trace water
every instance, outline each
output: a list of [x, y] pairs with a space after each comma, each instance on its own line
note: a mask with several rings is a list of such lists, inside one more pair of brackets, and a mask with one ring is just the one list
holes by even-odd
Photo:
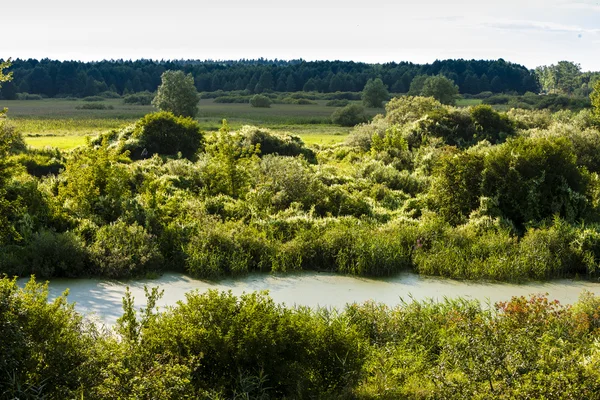
[[[411, 298], [418, 300], [431, 298], [435, 300], [460, 297], [493, 303], [508, 300], [513, 296], [547, 293], [550, 299], [556, 299], [565, 304], [575, 303], [581, 292], [586, 290], [600, 295], [600, 284], [586, 281], [560, 280], [522, 284], [493, 283], [462, 281], [420, 276], [412, 273], [405, 273], [389, 278], [376, 279], [355, 277], [333, 274], [306, 272], [308, 273], [279, 275], [253, 274], [244, 277], [213, 282], [194, 279], [179, 273], [167, 273], [156, 279], [142, 279], [122, 282], [102, 279], [57, 279], [50, 281], [49, 290], [51, 299], [58, 296], [69, 287], [68, 301], [76, 303], [76, 309], [81, 313], [95, 315], [108, 326], [114, 324], [122, 312], [122, 298], [128, 286], [138, 308], [145, 305], [144, 285], [150, 287], [159, 286], [165, 292], [158, 304], [161, 308], [176, 305], [177, 301], [185, 300], [185, 293], [195, 290], [203, 292], [209, 289], [230, 290], [237, 296], [245, 292], [268, 290], [274, 301], [290, 306], [299, 305], [314, 307], [331, 307], [342, 308], [348, 303], [372, 300], [393, 306]], [[19, 284], [26, 283], [24, 278]]]

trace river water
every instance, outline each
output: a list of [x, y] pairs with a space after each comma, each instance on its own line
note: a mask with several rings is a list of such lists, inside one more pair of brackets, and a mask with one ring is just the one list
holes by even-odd
[[[135, 303], [138, 308], [145, 305], [144, 286], [152, 287], [157, 286], [164, 290], [164, 295], [158, 304], [162, 308], [175, 305], [178, 301], [185, 300], [185, 293], [195, 290], [202, 292], [209, 289], [230, 290], [237, 296], [245, 292], [268, 290], [271, 297], [278, 303], [284, 303], [288, 306], [299, 305], [314, 307], [331, 307], [342, 308], [349, 303], [371, 300], [394, 306], [402, 301], [429, 299], [439, 300], [461, 297], [492, 303], [508, 300], [513, 296], [547, 293], [549, 298], [568, 304], [576, 302], [581, 292], [586, 290], [600, 295], [600, 284], [587, 281], [561, 280], [515, 284], [462, 281], [431, 277], [425, 277], [411, 273], [403, 273], [393, 277], [377, 279], [355, 277], [324, 273], [307, 272], [299, 274], [274, 275], [270, 274], [255, 274], [212, 282], [194, 279], [179, 273], [166, 273], [156, 279], [141, 279], [129, 281], [117, 281], [101, 279], [54, 279], [49, 282], [50, 297], [55, 298], [69, 288], [68, 301], [76, 303], [76, 310], [85, 314], [94, 315], [107, 325], [113, 325], [121, 314], [122, 298], [128, 286], [135, 299]], [[20, 280], [21, 285], [27, 280]]]

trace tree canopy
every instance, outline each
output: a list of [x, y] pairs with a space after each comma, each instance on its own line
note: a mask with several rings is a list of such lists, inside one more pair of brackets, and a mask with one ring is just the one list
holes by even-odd
[[144, 91], [155, 92], [161, 81], [160, 76], [166, 71], [180, 70], [192, 74], [197, 90], [203, 92], [242, 90], [254, 93], [273, 90], [293, 92], [303, 90], [325, 92], [361, 92], [368, 80], [379, 77], [393, 93], [407, 93], [414, 77], [419, 75], [432, 76], [440, 73], [451, 79], [459, 86], [461, 93], [476, 94], [480, 92], [492, 90], [496, 92], [513, 91], [522, 94], [528, 91], [539, 92], [536, 74], [523, 66], [501, 60], [450, 60], [436, 61], [430, 64], [415, 64], [407, 62], [379, 64], [371, 64], [340, 61], [264, 60], [213, 61], [185, 60], [164, 61], [144, 60], [109, 60], [94, 62], [43, 60], [30, 59], [26, 60], [15, 59], [10, 69], [14, 75], [14, 80], [3, 87], [0, 96], [8, 100], [16, 98], [17, 93], [34, 93], [49, 97], [90, 96], [109, 91], [123, 95]]
[[195, 117], [198, 112], [199, 95], [194, 84], [194, 77], [190, 74], [186, 74], [182, 71], [165, 71], [161, 76], [161, 85], [159, 86], [157, 94], [152, 103], [156, 107], [163, 111], [171, 112], [178, 116], [191, 117]]
[[362, 98], [363, 104], [367, 107], [378, 108], [382, 107], [382, 102], [388, 99], [389, 94], [387, 88], [383, 82], [379, 77], [375, 79], [369, 79], [366, 84], [362, 92]]
[[459, 91], [458, 86], [451, 80], [442, 75], [438, 75], [436, 76], [428, 77], [424, 82], [421, 91], [421, 95], [425, 97], [433, 97], [443, 104], [450, 105], [454, 105], [456, 101]]

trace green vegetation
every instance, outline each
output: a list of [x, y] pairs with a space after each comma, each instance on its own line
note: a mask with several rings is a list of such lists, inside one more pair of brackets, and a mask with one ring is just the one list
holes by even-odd
[[[403, 270], [466, 279], [526, 280], [570, 276], [596, 277], [600, 260], [600, 158], [598, 125], [588, 109], [578, 113], [514, 110], [503, 114], [486, 105], [458, 108], [444, 105], [432, 98], [404, 96], [390, 100], [384, 114], [354, 127], [347, 138], [333, 127], [322, 127], [324, 135], [292, 125], [263, 128], [247, 124], [223, 125], [209, 133], [201, 133], [202, 123], [164, 113], [149, 114], [131, 125], [111, 130], [72, 152], [29, 150], [7, 144], [5, 174], [6, 233], [0, 248], [6, 256], [0, 261], [0, 270], [11, 275], [68, 276], [104, 275], [123, 278], [171, 268], [207, 278], [258, 271], [324, 270], [363, 275], [390, 275]], [[208, 105], [270, 112], [255, 117], [270, 118], [289, 106], [299, 111], [315, 105], [274, 104], [270, 110], [253, 109], [246, 104], [220, 104], [202, 100]], [[302, 138], [323, 142], [327, 137], [338, 140], [336, 145], [310, 147]], [[58, 255], [68, 251], [73, 268], [69, 270]], [[34, 262], [29, 255], [48, 248], [47, 255]], [[330, 110], [320, 102], [320, 110]]]
[[258, 94], [256, 94], [250, 98], [249, 102], [252, 107], [265, 108], [267, 108], [271, 107], [271, 100], [266, 96]]
[[389, 94], [385, 85], [379, 77], [374, 80], [370, 78], [365, 85], [364, 89], [363, 89], [361, 98], [365, 107], [377, 108], [381, 108], [383, 101], [388, 100]]
[[[22, 289], [12, 279], [0, 278], [0, 371], [0, 389], [6, 398], [150, 398], [173, 399], [275, 398], [386, 399], [411, 398], [557, 398], [596, 399], [600, 390], [598, 371], [600, 360], [597, 338], [600, 298], [585, 292], [573, 307], [565, 307], [542, 296], [516, 298], [487, 308], [474, 301], [404, 302], [393, 308], [371, 303], [349, 305], [343, 310], [288, 308], [275, 304], [265, 293], [251, 293], [236, 297], [229, 293], [187, 293], [185, 301], [170, 309], [158, 312], [156, 305], [162, 293], [156, 288], [146, 290], [147, 306], [136, 311], [130, 293], [123, 300], [123, 314], [113, 332], [99, 328], [77, 314], [64, 295], [49, 303], [47, 287], [32, 280]], [[123, 233], [124, 227], [116, 227], [117, 233]]]
[[156, 96], [152, 101], [152, 105], [161, 110], [173, 113], [178, 116], [191, 117], [195, 117], [198, 112], [198, 107], [199, 95], [194, 84], [194, 77], [190, 74], [186, 74], [181, 71], [165, 71], [161, 76], [161, 85], [158, 87]]

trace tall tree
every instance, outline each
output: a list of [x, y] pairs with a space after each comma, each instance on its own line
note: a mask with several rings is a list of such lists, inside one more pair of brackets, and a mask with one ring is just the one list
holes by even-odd
[[429, 97], [433, 97], [441, 103], [449, 105], [454, 105], [459, 92], [457, 85], [451, 80], [442, 75], [435, 76], [429, 77], [425, 80], [421, 94], [422, 96]]
[[389, 94], [387, 88], [383, 82], [379, 77], [375, 79], [369, 79], [365, 85], [362, 94], [362, 98], [363, 104], [367, 107], [379, 108], [382, 107], [382, 102], [388, 99]]
[[194, 84], [194, 77], [190, 74], [186, 74], [182, 71], [166, 71], [161, 75], [162, 82], [155, 97], [152, 102], [153, 105], [163, 111], [169, 111], [178, 116], [195, 117], [198, 112], [199, 95]]

